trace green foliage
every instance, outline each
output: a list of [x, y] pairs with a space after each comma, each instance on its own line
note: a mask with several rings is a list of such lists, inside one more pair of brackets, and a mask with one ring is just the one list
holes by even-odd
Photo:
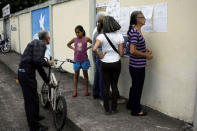
[[0, 17], [2, 17], [2, 8], [6, 6], [8, 4], [10, 4], [11, 8], [11, 13], [14, 13], [29, 7], [31, 7], [35, 5], [40, 4], [49, 0], [0, 0]]

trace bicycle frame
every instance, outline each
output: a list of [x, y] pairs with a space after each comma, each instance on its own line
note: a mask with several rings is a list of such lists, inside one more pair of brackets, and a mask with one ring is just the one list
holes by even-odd
[[[55, 75], [51, 70], [51, 67], [49, 67], [49, 75], [48, 76], [50, 79], [49, 89], [47, 90], [49, 90], [48, 99], [51, 104], [53, 110], [55, 111], [56, 103], [57, 94], [59, 85], [59, 82], [57, 82]], [[51, 87], [50, 83], [51, 85], [52, 83], [56, 86], [54, 87], [55, 88]], [[58, 94], [61, 95], [61, 94], [62, 93]]]
[[[55, 111], [56, 103], [57, 94], [59, 87], [58, 89], [59, 85], [60, 82], [58, 81], [57, 80], [54, 73], [50, 70], [53, 68], [49, 67], [49, 73], [48, 78], [50, 78], [50, 84], [56, 84], [55, 85], [54, 89], [53, 87], [52, 89], [51, 85], [49, 85], [49, 89], [48, 89], [49, 91], [48, 98], [51, 104], [53, 110]], [[64, 60], [66, 61], [54, 60], [56, 63], [57, 61], [61, 62], [60, 66], [57, 67], [59, 68], [66, 62], [75, 63], [75, 62], [69, 59]], [[59, 95], [61, 95], [61, 92], [59, 92]]]
[[[47, 76], [50, 80], [49, 84], [44, 83], [42, 86], [41, 93], [41, 98], [42, 106], [48, 108], [52, 109], [53, 114], [54, 124], [56, 128], [58, 131], [62, 130], [65, 124], [67, 116], [67, 106], [65, 97], [61, 95], [61, 90], [59, 90], [60, 81], [57, 80], [55, 74], [56, 71], [53, 71], [53, 69], [57, 69], [57, 72], [59, 68], [63, 68], [61, 67], [65, 62], [68, 62], [75, 63], [75, 62], [69, 59], [64, 60], [66, 61], [54, 60], [56, 65], [56, 66], [52, 67], [50, 66], [48, 69], [48, 74]], [[61, 62], [59, 67], [57, 65], [57, 61]], [[44, 57], [46, 58], [46, 61], [48, 61], [48, 58]], [[51, 56], [50, 59], [51, 60], [52, 60]], [[59, 75], [61, 75], [60, 73]]]

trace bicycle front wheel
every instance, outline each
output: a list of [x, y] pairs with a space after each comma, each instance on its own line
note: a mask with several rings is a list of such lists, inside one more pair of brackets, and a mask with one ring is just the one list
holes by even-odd
[[1, 51], [4, 53], [6, 53], [10, 51], [10, 48], [7, 43], [6, 43], [2, 45]]
[[45, 83], [44, 83], [41, 90], [41, 98], [40, 96], [41, 100], [41, 103], [44, 108], [48, 108], [50, 104], [49, 100], [48, 99], [49, 88], [47, 84]]
[[65, 98], [62, 96], [58, 96], [57, 100], [56, 101], [56, 105], [54, 113], [53, 111], [54, 123], [55, 127], [58, 131], [62, 130], [65, 124], [67, 117], [67, 106]]

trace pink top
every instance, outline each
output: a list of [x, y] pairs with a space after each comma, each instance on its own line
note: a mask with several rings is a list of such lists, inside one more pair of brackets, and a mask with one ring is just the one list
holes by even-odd
[[88, 61], [87, 48], [87, 46], [86, 37], [84, 37], [80, 40], [77, 38], [76, 38], [74, 46], [75, 47], [74, 52], [74, 59], [77, 63], [78, 62]]

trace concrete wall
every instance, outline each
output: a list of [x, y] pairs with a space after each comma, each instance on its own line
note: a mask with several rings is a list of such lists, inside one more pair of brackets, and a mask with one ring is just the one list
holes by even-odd
[[[60, 4], [54, 5], [53, 8], [53, 31], [54, 51], [54, 58], [60, 59], [62, 60], [67, 58], [74, 59], [74, 51], [68, 48], [66, 44], [73, 38], [76, 37], [75, 32], [74, 30], [77, 25], [82, 25], [84, 28], [88, 37], [89, 33], [89, 25], [90, 27], [89, 20], [89, 0], [74, 0]], [[73, 68], [73, 64], [69, 63], [65, 63], [63, 67], [64, 67], [64, 69], [72, 73], [74, 72]]]
[[[196, 53], [197, 45], [195, 39], [197, 32], [197, 25], [196, 27], [197, 16], [196, 14], [197, 8], [194, 6], [197, 5], [197, 0], [179, 0], [181, 1], [173, 0], [121, 0], [121, 7], [134, 6], [139, 6], [159, 3], [160, 2], [168, 2], [168, 32], [164, 33], [143, 33], [146, 40], [147, 46], [151, 48], [154, 56], [153, 60], [148, 62], [146, 70], [146, 77], [142, 99], [142, 104], [146, 105], [162, 112], [173, 117], [184, 120], [188, 122], [193, 122], [196, 86], [197, 88], [197, 51]], [[128, 58], [122, 58], [122, 69], [119, 81], [119, 89], [122, 95], [128, 97], [129, 88], [131, 85], [131, 81], [129, 73], [128, 66], [129, 61]], [[106, 2], [106, 0], [100, 0], [97, 2]]]
[[31, 32], [31, 13], [24, 13], [26, 14], [19, 15], [19, 25], [20, 23], [19, 31], [20, 29], [19, 33], [20, 37], [20, 41], [21, 53], [23, 53], [25, 48], [26, 48], [27, 44], [32, 40], [31, 37], [32, 33]]
[[[68, 1], [64, 1], [59, 3], [47, 2], [41, 5], [26, 9], [24, 11], [18, 12], [14, 15], [10, 17], [10, 24], [11, 26], [16, 28], [16, 31], [11, 31], [11, 35], [12, 49], [17, 52], [21, 54], [22, 54], [27, 45], [32, 39], [31, 40], [32, 34], [32, 29], [31, 31], [32, 26], [31, 19], [31, 11], [34, 10], [45, 7], [48, 5], [52, 4], [52, 11], [51, 9], [52, 18], [51, 20], [53, 36], [52, 35], [54, 47], [54, 58], [55, 58], [63, 60], [63, 59], [68, 58], [73, 59], [74, 53], [72, 50], [67, 47], [66, 43], [70, 41], [73, 37], [76, 37], [74, 30], [77, 25], [82, 25], [84, 28], [86, 32], [86, 36], [90, 37], [89, 36], [90, 25], [89, 18], [89, 0], [76, 0]], [[74, 72], [73, 69], [73, 64], [69, 63], [67, 63], [63, 65], [64, 69], [72, 73]], [[0, 33], [3, 32], [3, 21], [1, 22], [0, 20]], [[78, 15], [80, 14], [78, 13], [82, 14], [84, 15]], [[90, 54], [90, 51], [87, 53]], [[82, 72], [80, 75], [82, 76]]]
[[18, 16], [14, 16], [10, 18], [11, 33], [11, 44], [12, 50], [16, 51], [16, 52], [20, 53], [20, 49], [19, 36], [19, 27]]
[[[160, 2], [168, 2], [168, 32], [164, 33], [143, 33], [148, 47], [150, 47], [153, 51], [154, 59], [148, 63], [146, 70], [146, 77], [142, 99], [142, 104], [146, 105], [173, 117], [181, 119], [189, 122], [193, 122], [194, 109], [197, 73], [197, 59], [196, 54], [197, 45], [194, 38], [197, 33], [197, 28], [196, 24], [197, 18], [195, 5], [197, 4], [197, 0], [190, 0], [189, 2], [186, 0], [131, 0], [121, 0], [121, 7], [134, 6], [139, 6], [159, 3]], [[75, 35], [74, 29], [76, 25], [82, 25], [86, 31], [87, 36], [92, 32], [89, 32], [90, 25], [89, 20], [89, 0], [73, 0], [71, 1], [58, 4], [52, 6], [52, 23], [54, 50], [54, 57], [60, 59], [71, 58], [73, 60], [74, 52], [66, 46], [67, 42], [72, 39]], [[18, 53], [21, 49], [21, 54], [26, 46], [31, 40], [31, 13], [30, 13], [21, 14], [17, 17], [11, 19], [11, 25], [17, 25], [17, 19], [19, 19], [19, 33], [13, 31], [11, 32], [13, 47]], [[119, 81], [119, 88], [121, 95], [128, 97], [129, 89], [131, 85], [131, 81], [128, 69], [128, 63], [129, 59], [125, 57], [126, 58], [122, 58], [122, 69]], [[67, 63], [63, 66], [68, 71], [73, 73], [73, 64]], [[1, 20], [0, 23], [0, 33], [3, 33], [3, 25]], [[90, 77], [91, 83], [93, 82], [92, 68]], [[106, 2], [110, 0], [97, 0], [97, 2]], [[17, 41], [20, 41], [21, 48], [20, 50]], [[92, 60], [90, 56], [88, 57]]]

